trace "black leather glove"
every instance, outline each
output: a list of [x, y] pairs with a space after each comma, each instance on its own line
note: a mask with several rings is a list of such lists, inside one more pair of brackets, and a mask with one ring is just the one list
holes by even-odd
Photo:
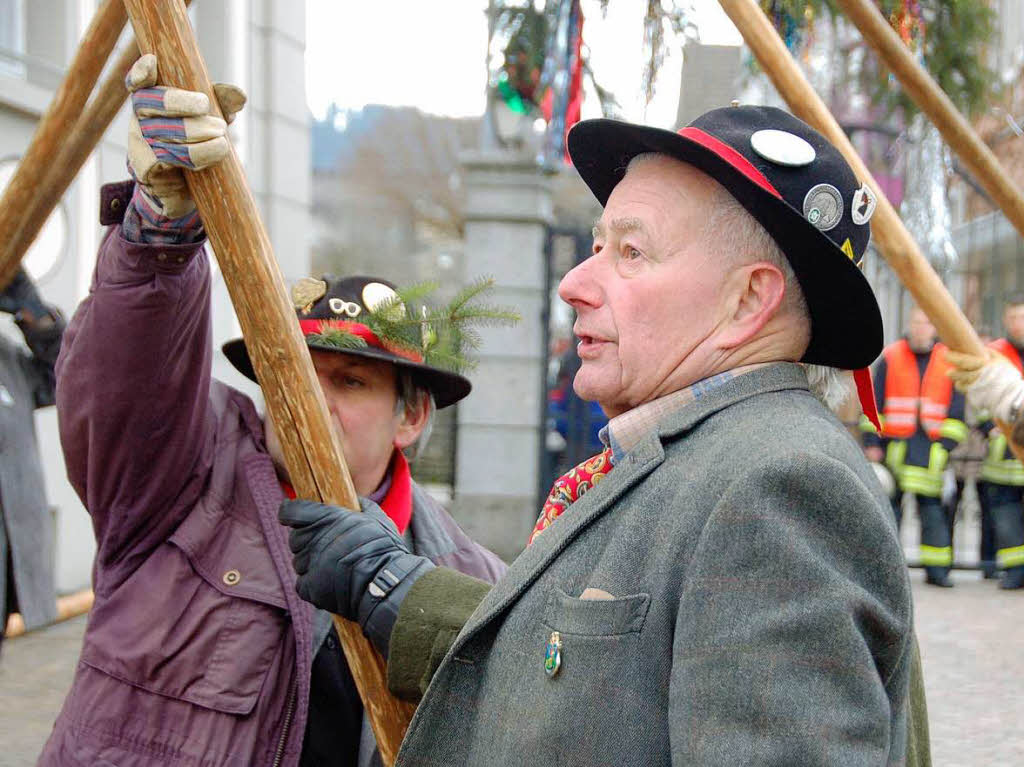
[[11, 314], [16, 314], [23, 311], [31, 315], [34, 320], [50, 315], [50, 311], [43, 303], [34, 284], [23, 269], [19, 269], [11, 281], [0, 295], [0, 311]]
[[323, 609], [359, 623], [365, 633], [386, 659], [391, 634], [402, 601], [416, 580], [435, 566], [430, 560], [409, 552], [391, 521], [377, 505], [361, 498], [362, 514], [337, 507], [304, 500], [284, 501], [279, 510], [279, 521], [293, 528], [289, 537], [294, 567], [298, 576], [296, 589], [300, 597]]

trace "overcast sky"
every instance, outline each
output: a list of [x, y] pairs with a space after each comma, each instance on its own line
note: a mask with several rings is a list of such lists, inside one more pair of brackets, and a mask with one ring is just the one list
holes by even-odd
[[[306, 83], [308, 104], [315, 117], [321, 118], [332, 100], [343, 108], [357, 109], [368, 103], [416, 106], [429, 113], [456, 116], [480, 115], [484, 109], [486, 78], [486, 0], [377, 0], [307, 0]], [[607, 19], [602, 18], [596, 0], [583, 0], [584, 40], [591, 50], [591, 61], [599, 81], [617, 96], [625, 118], [672, 128], [677, 104], [681, 66], [680, 41], [673, 41], [659, 78], [655, 99], [645, 112], [641, 96], [643, 0], [612, 0]], [[738, 44], [741, 38], [716, 3], [698, 3], [702, 10], [697, 20], [703, 42]], [[595, 98], [584, 102], [584, 117], [600, 116]]]

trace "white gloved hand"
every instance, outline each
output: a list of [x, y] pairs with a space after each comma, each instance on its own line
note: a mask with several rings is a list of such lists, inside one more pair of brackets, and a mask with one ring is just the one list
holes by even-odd
[[225, 128], [245, 103], [245, 94], [235, 86], [216, 83], [214, 90], [225, 119], [211, 115], [208, 97], [202, 93], [154, 85], [157, 81], [157, 58], [151, 54], [146, 54], [136, 61], [126, 77], [126, 86], [130, 92], [133, 109], [128, 139], [128, 167], [152, 212], [169, 219], [183, 218], [195, 208], [181, 169], [200, 170], [221, 161], [230, 152]]
[[947, 358], [954, 367], [949, 371], [949, 375], [959, 390], [965, 393], [969, 404], [975, 409], [988, 411], [994, 418], [1007, 422], [1012, 420], [1012, 412], [1024, 399], [1024, 380], [1013, 364], [996, 351], [990, 349], [982, 356], [947, 351]]

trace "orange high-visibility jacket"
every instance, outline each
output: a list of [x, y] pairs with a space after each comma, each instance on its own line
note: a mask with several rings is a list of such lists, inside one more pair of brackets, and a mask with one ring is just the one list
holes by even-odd
[[883, 436], [898, 439], [909, 439], [917, 431], [918, 420], [931, 440], [936, 441], [941, 438], [940, 429], [947, 416], [953, 395], [953, 384], [945, 372], [951, 367], [945, 356], [946, 348], [942, 343], [935, 343], [922, 381], [915, 355], [906, 339], [901, 339], [886, 347], [883, 353], [887, 366], [885, 385]]
[[987, 345], [1001, 354], [1014, 364], [1018, 371], [1024, 373], [1021, 357], [1016, 348], [1006, 338], [998, 338]]

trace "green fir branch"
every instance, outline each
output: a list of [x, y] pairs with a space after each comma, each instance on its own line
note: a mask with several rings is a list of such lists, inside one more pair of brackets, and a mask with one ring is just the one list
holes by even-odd
[[320, 333], [307, 335], [307, 343], [315, 343], [343, 350], [351, 350], [367, 348], [368, 344], [366, 340], [355, 334], [343, 329], [324, 325]]

